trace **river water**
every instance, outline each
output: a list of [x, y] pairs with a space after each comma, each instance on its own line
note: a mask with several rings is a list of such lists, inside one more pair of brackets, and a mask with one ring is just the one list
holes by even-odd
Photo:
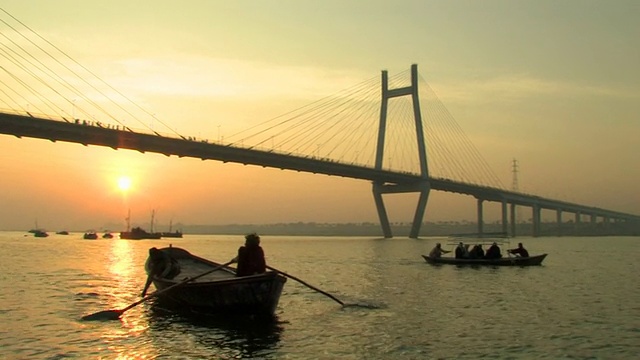
[[0, 244], [3, 254], [0, 264], [0, 359], [453, 359], [636, 359], [640, 353], [640, 237], [605, 237], [519, 238], [531, 254], [549, 253], [542, 266], [523, 268], [476, 268], [428, 265], [419, 255], [428, 253], [435, 243], [446, 239], [381, 239], [358, 237], [303, 237], [263, 236], [262, 243], [269, 265], [299, 278], [353, 306], [345, 306], [290, 279], [285, 285], [275, 322], [263, 323], [248, 319], [189, 316], [148, 301], [127, 311], [119, 321], [81, 321], [81, 316], [103, 310], [121, 309], [138, 300], [146, 278], [143, 267], [149, 247], [176, 246], [221, 263], [232, 259], [243, 240], [241, 236], [187, 235], [182, 239], [142, 240], [83, 240], [81, 232], [38, 238], [22, 232], [0, 232]]

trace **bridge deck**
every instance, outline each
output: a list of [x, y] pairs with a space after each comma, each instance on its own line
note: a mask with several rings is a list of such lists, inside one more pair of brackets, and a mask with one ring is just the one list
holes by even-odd
[[627, 220], [640, 221], [640, 216], [571, 203], [484, 186], [437, 178], [423, 178], [418, 174], [397, 172], [315, 158], [220, 144], [134, 132], [127, 129], [118, 129], [67, 122], [16, 114], [0, 113], [0, 133], [22, 137], [26, 137], [109, 147], [115, 149], [128, 149], [143, 152], [161, 153], [167, 156], [189, 157], [226, 162], [231, 162], [313, 173], [367, 180], [385, 185], [387, 192], [413, 192], [428, 181], [431, 189], [468, 195], [484, 200], [527, 206], [536, 206], [542, 209], [559, 210]]

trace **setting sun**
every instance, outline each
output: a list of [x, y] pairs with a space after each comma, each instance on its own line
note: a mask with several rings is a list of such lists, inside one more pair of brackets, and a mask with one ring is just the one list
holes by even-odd
[[117, 183], [118, 183], [118, 187], [121, 191], [125, 191], [131, 188], [131, 178], [127, 176], [121, 176], [120, 178], [119, 176]]

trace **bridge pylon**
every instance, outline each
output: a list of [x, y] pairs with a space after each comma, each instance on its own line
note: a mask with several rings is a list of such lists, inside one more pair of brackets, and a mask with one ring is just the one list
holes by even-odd
[[404, 183], [388, 184], [378, 181], [373, 181], [373, 191], [374, 199], [385, 238], [392, 238], [393, 236], [382, 195], [390, 193], [402, 193], [415, 192], [420, 193], [409, 237], [414, 238], [418, 237], [425, 211], [431, 186], [430, 186], [427, 162], [427, 154], [418, 93], [418, 77], [417, 64], [412, 64], [411, 69], [411, 85], [403, 88], [389, 89], [388, 84], [388, 74], [386, 70], [382, 70], [382, 96], [380, 114], [380, 119], [376, 151], [375, 168], [381, 170], [383, 164], [387, 123], [387, 115], [389, 99], [402, 96], [412, 96], [416, 134], [416, 139], [418, 147], [420, 166], [420, 180], [412, 183]]

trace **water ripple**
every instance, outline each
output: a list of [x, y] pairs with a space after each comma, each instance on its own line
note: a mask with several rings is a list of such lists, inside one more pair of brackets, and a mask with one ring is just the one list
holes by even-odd
[[[9, 291], [0, 292], [0, 358], [32, 358], [55, 359], [71, 358], [238, 359], [542, 359], [632, 359], [640, 352], [638, 323], [640, 290], [634, 278], [639, 269], [637, 238], [553, 238], [525, 240], [530, 251], [551, 253], [541, 268], [465, 268], [428, 265], [419, 257], [433, 246], [436, 240], [266, 237], [264, 246], [270, 264], [336, 296], [348, 306], [343, 307], [331, 299], [293, 281], [287, 281], [274, 322], [265, 323], [247, 319], [225, 319], [175, 311], [150, 300], [125, 313], [120, 321], [80, 322], [80, 316], [107, 309], [121, 309], [138, 300], [146, 277], [142, 266], [150, 246], [160, 246], [157, 241], [84, 241], [56, 238], [45, 241], [22, 237], [20, 233], [0, 233], [0, 240], [6, 253], [0, 265], [0, 285]], [[180, 244], [192, 252], [216, 260], [232, 258], [241, 240], [230, 237], [186, 236]]]

